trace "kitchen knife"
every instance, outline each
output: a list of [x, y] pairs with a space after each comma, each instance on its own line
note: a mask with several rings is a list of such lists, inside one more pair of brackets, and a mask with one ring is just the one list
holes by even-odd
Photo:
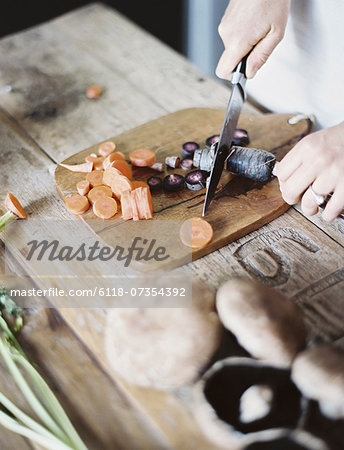
[[215, 156], [211, 171], [210, 178], [207, 188], [205, 200], [202, 215], [204, 216], [214, 196], [224, 168], [225, 161], [230, 155], [233, 137], [246, 96], [245, 91], [245, 87], [247, 79], [245, 74], [246, 70], [246, 64], [248, 55], [246, 55], [237, 66], [233, 72], [231, 82], [232, 90], [226, 111], [225, 117], [217, 147]]

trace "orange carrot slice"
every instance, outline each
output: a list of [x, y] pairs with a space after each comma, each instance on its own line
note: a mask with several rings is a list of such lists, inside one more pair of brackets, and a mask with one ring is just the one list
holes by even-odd
[[123, 192], [120, 199], [121, 203], [122, 218], [125, 220], [128, 220], [133, 218], [133, 214], [132, 209], [130, 197], [131, 197], [131, 191], [128, 190]]
[[113, 217], [117, 212], [117, 202], [113, 198], [107, 197], [100, 197], [93, 205], [93, 211], [96, 216], [102, 219], [109, 219]]
[[132, 190], [132, 186], [130, 181], [127, 177], [120, 175], [114, 177], [112, 182], [110, 186], [112, 191], [115, 196], [116, 197], [120, 200], [123, 192], [128, 190], [130, 191]]
[[105, 158], [102, 156], [98, 157], [93, 161], [93, 170], [103, 170], [103, 163]]
[[94, 170], [87, 175], [86, 178], [89, 182], [92, 188], [93, 187], [98, 186], [103, 184], [103, 171]]
[[24, 209], [17, 198], [11, 193], [8, 193], [5, 199], [4, 203], [6, 208], [14, 214], [19, 218], [23, 219], [27, 218], [27, 215]]
[[147, 187], [147, 188], [149, 187], [147, 183], [143, 181], [135, 180], [136, 181], [131, 181], [132, 187], [133, 190], [140, 187]]
[[116, 160], [111, 163], [111, 167], [113, 167], [120, 171], [123, 175], [130, 179], [132, 178], [132, 170], [130, 166], [126, 161], [122, 160]]
[[103, 182], [102, 184], [109, 186], [114, 182], [114, 178], [118, 176], [122, 176], [122, 173], [118, 170], [114, 168], [110, 167], [103, 172]]
[[129, 199], [132, 211], [132, 219], [135, 221], [139, 220], [139, 213], [136, 200], [136, 195], [131, 192], [130, 195]]
[[93, 154], [91, 154], [89, 155], [85, 158], [86, 163], [87, 162], [93, 162], [97, 159], [97, 155]]
[[136, 204], [139, 217], [139, 219], [150, 219], [153, 217], [152, 212], [152, 205], [150, 193], [149, 189], [146, 187], [140, 187], [131, 192], [133, 197], [134, 197]]
[[94, 204], [99, 198], [106, 197], [112, 197], [112, 191], [110, 187], [101, 185], [95, 187], [90, 190], [88, 194], [88, 198], [91, 204]]
[[138, 149], [133, 151], [129, 154], [129, 158], [132, 165], [140, 167], [150, 166], [154, 164], [156, 161], [156, 156], [154, 152], [152, 150], [148, 149]]
[[99, 145], [98, 152], [100, 156], [106, 157], [115, 150], [116, 146], [112, 141], [106, 141]]
[[213, 237], [213, 230], [211, 225], [207, 221], [203, 219], [198, 217], [194, 217], [185, 221], [182, 225], [180, 229], [180, 238], [183, 244], [190, 247], [195, 248], [202, 248], [209, 244]]
[[97, 85], [91, 85], [87, 88], [86, 92], [86, 96], [90, 99], [98, 99], [102, 92], [102, 90], [101, 86]]
[[88, 173], [86, 172], [91, 172], [93, 168], [93, 164], [92, 160], [81, 164], [71, 165], [60, 163], [59, 166], [63, 167], [71, 171], [76, 172], [83, 172]]
[[106, 169], [110, 166], [113, 161], [118, 160], [125, 160], [125, 155], [121, 152], [113, 152], [108, 155], [103, 162], [103, 168]]
[[65, 203], [67, 208], [74, 214], [82, 214], [88, 210], [89, 206], [89, 202], [86, 196], [82, 196], [78, 194], [77, 194], [67, 198]]
[[88, 180], [81, 180], [83, 181], [79, 181], [76, 186], [78, 191], [79, 195], [85, 195], [89, 192], [90, 188], [90, 184]]

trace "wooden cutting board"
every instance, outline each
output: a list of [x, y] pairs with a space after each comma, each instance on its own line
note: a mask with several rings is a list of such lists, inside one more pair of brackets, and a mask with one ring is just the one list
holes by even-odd
[[[257, 229], [280, 215], [288, 209], [289, 205], [285, 204], [281, 196], [277, 179], [264, 184], [245, 179], [237, 176], [212, 202], [206, 217], [214, 228], [214, 239], [206, 248], [192, 250], [193, 261]], [[205, 108], [193, 108], [178, 111], [162, 117], [113, 137], [117, 149], [127, 155], [136, 148], [150, 148], [156, 152], [158, 162], [164, 162], [166, 156], [180, 155], [182, 144], [187, 141], [195, 141], [204, 147], [206, 138], [220, 131], [225, 111]], [[250, 146], [270, 151], [280, 160], [298, 141], [310, 131], [310, 121], [306, 119], [292, 125], [287, 122], [294, 115], [288, 114], [268, 114], [257, 116], [240, 116], [238, 127], [247, 129], [250, 137]], [[178, 193], [153, 193], [154, 219], [181, 220], [196, 216], [201, 216], [205, 193], [205, 189], [196, 192], [185, 189]], [[63, 200], [76, 191], [76, 183], [85, 178], [85, 174], [76, 174], [58, 166], [55, 173], [55, 180], [58, 191]], [[160, 174], [148, 168], [133, 168], [133, 179], [146, 180], [149, 176], [157, 175], [162, 177], [166, 174], [176, 172], [185, 176], [186, 172], [181, 169], [167, 169], [165, 174]], [[102, 234], [102, 238], [106, 241], [102, 230], [112, 226], [122, 227], [124, 234], [126, 225], [118, 213], [113, 220], [92, 222], [95, 231]], [[83, 162], [85, 157], [93, 152], [97, 153], [98, 144], [82, 151], [62, 161], [67, 164], [75, 164]], [[80, 218], [84, 220], [95, 219], [91, 209]]]

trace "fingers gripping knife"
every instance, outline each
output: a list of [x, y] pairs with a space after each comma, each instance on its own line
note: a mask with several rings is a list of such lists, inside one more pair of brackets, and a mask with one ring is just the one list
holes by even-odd
[[247, 79], [245, 75], [247, 56], [238, 64], [233, 73], [231, 82], [232, 90], [227, 108], [223, 125], [218, 143], [206, 154], [202, 155], [198, 154], [200, 166], [205, 163], [204, 159], [208, 157], [208, 164], [211, 160], [210, 173], [210, 178], [207, 187], [206, 195], [202, 215], [204, 216], [213, 198], [222, 175], [224, 168], [239, 175], [259, 181], [266, 181], [270, 178], [275, 161], [275, 157], [271, 153], [257, 149], [238, 147], [232, 147], [232, 140], [246, 96], [245, 87]]

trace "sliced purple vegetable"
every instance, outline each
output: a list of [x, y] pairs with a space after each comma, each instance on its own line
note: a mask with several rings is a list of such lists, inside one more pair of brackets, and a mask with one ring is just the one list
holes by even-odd
[[206, 185], [206, 181], [208, 176], [208, 172], [201, 170], [196, 170], [186, 175], [185, 179], [185, 183], [188, 189], [196, 191], [201, 189], [205, 187]]
[[155, 163], [148, 167], [150, 167], [150, 168], [159, 172], [163, 172], [164, 170], [164, 164], [162, 163], [157, 162]]
[[200, 148], [198, 143], [197, 143], [193, 141], [188, 141], [190, 142], [185, 142], [182, 147], [182, 156], [185, 158], [192, 158], [195, 151], [196, 150]]
[[163, 187], [166, 191], [173, 192], [179, 191], [183, 189], [184, 187], [185, 182], [184, 177], [178, 174], [170, 174], [165, 177], [163, 181]]
[[191, 158], [185, 158], [181, 161], [180, 166], [183, 170], [191, 170], [193, 167], [193, 159]]
[[211, 136], [206, 139], [206, 146], [209, 148], [214, 144], [218, 142], [220, 137], [219, 133]]
[[232, 145], [239, 146], [243, 147], [244, 146], [248, 145], [250, 141], [249, 136], [247, 130], [243, 129], [236, 129], [234, 132], [232, 143]]
[[151, 177], [147, 179], [147, 183], [151, 190], [154, 191], [161, 189], [163, 183], [161, 178], [154, 176]]

